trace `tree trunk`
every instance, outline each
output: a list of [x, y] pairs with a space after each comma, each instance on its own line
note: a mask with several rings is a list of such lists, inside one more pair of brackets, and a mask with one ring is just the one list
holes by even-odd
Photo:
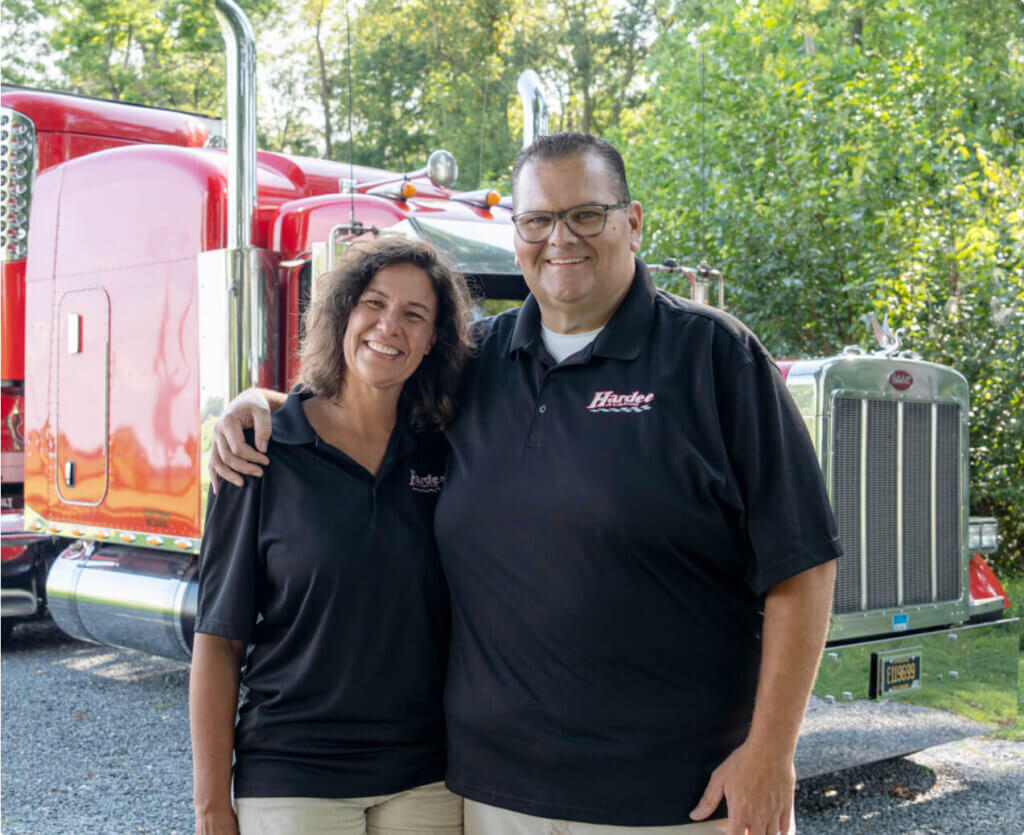
[[[325, 158], [331, 160], [333, 147], [332, 131], [329, 90], [325, 55], [321, 39], [321, 29], [324, 11], [324, 6], [322, 2], [316, 19], [315, 40], [320, 81], [320, 96], [324, 120]], [[347, 60], [352, 60], [350, 55]]]
[[851, 45], [862, 49], [863, 22], [863, 15], [859, 12], [854, 14], [850, 24], [850, 35]]

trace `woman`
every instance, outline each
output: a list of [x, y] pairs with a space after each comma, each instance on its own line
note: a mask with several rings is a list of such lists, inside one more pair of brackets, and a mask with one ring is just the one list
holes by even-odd
[[[190, 688], [197, 833], [453, 833], [461, 832], [461, 800], [444, 789], [445, 737], [441, 698], [449, 630], [448, 598], [432, 535], [432, 515], [445, 470], [441, 430], [453, 414], [455, 388], [468, 351], [469, 298], [463, 280], [447, 268], [429, 245], [398, 237], [353, 244], [336, 270], [319, 281], [306, 316], [300, 384], [273, 418], [272, 460], [262, 479], [248, 478], [241, 488], [226, 485], [211, 497], [200, 559], [199, 599]], [[243, 656], [247, 691], [234, 722]]]

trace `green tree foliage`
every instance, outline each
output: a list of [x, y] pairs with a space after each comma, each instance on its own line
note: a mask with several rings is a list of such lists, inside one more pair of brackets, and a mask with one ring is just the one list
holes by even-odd
[[[648, 67], [653, 85], [646, 103], [626, 115], [620, 131], [637, 193], [644, 196], [650, 254], [699, 260], [703, 252], [728, 277], [730, 308], [753, 327], [777, 355], [828, 355], [847, 344], [871, 342], [866, 323], [870, 311], [884, 312], [906, 329], [910, 346], [928, 359], [958, 367], [971, 382], [972, 508], [999, 516], [1005, 537], [1001, 560], [1016, 569], [1024, 568], [1024, 427], [1022, 423], [1020, 346], [1024, 344], [1024, 189], [1024, 24], [1021, 4], [999, 0], [861, 0], [774, 0], [758, 3], [686, 3], [670, 10]], [[700, 50], [707, 56], [707, 213], [702, 216]]]
[[547, 70], [545, 75], [558, 98], [558, 107], [551, 130], [574, 130], [601, 135], [619, 123], [623, 110], [641, 101], [642, 88], [635, 83], [646, 53], [646, 32], [653, 18], [653, 0], [628, 0], [619, 4], [607, 0], [554, 0], [543, 9], [545, 28], [541, 43], [549, 44], [544, 65]]
[[[88, 95], [202, 112], [220, 112], [223, 95], [224, 71], [222, 39], [209, 0], [81, 0], [65, 4], [52, 0], [17, 0], [16, 6], [6, 10], [5, 33], [27, 25], [38, 39], [40, 31], [46, 30], [44, 61], [20, 53], [14, 61], [18, 77], [10, 79], [34, 84], [54, 78], [62, 88]], [[255, 21], [260, 21], [272, 6], [272, 0], [252, 0], [241, 4]]]
[[0, 35], [3, 45], [2, 75], [4, 82], [49, 86], [59, 84], [60, 78], [52, 67], [53, 61], [52, 49], [47, 36], [50, 23], [40, 9], [38, 0], [4, 0], [2, 17], [0, 21]]
[[[441, 146], [453, 152], [460, 165], [459, 187], [472, 188], [504, 173], [517, 149], [516, 82], [519, 72], [538, 56], [522, 36], [523, 2], [478, 0], [368, 0], [352, 18], [352, 58], [355, 161], [402, 170], [421, 167], [432, 150]], [[338, 122], [334, 134], [348, 134], [344, 122], [347, 116], [344, 32], [335, 32], [335, 45], [329, 44], [327, 78], [333, 91], [331, 115]], [[348, 146], [334, 148], [334, 157], [347, 158]]]
[[[537, 68], [562, 104], [553, 113], [552, 128], [601, 130], [618, 121], [621, 110], [637, 99], [634, 79], [643, 57], [651, 0], [628, 0], [613, 14], [608, 0], [369, 0], [350, 10], [355, 162], [405, 170], [421, 167], [430, 151], [441, 146], [453, 151], [460, 164], [460, 188], [508, 184], [509, 164], [518, 149], [522, 127], [516, 84], [523, 69]], [[302, 22], [308, 35], [308, 95], [317, 101], [324, 151], [334, 158], [347, 159], [347, 43], [343, 3], [306, 0]]]

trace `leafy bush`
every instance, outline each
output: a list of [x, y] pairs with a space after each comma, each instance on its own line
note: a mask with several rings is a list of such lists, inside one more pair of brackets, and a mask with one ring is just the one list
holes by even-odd
[[[835, 354], [845, 345], [871, 343], [868, 322], [872, 309], [906, 330], [908, 345], [929, 360], [952, 365], [971, 382], [971, 511], [999, 518], [1003, 540], [998, 561], [1001, 573], [1024, 572], [1024, 362], [1024, 118], [1024, 24], [1020, 5], [994, 1], [861, 2], [775, 0], [767, 3], [680, 4], [670, 26], [654, 43], [648, 69], [653, 83], [646, 103], [623, 120], [619, 132], [636, 192], [644, 198], [648, 260], [676, 257], [693, 264], [703, 255], [728, 278], [728, 307], [755, 330], [777, 356]], [[707, 213], [702, 213], [700, 51], [704, 50], [707, 70]]]

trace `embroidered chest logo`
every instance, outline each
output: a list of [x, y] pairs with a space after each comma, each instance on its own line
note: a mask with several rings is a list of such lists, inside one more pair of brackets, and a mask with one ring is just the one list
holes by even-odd
[[445, 480], [445, 476], [441, 475], [421, 475], [411, 468], [410, 473], [409, 487], [414, 491], [424, 493], [438, 493], [442, 490]]
[[651, 410], [655, 396], [654, 393], [642, 393], [637, 391], [627, 394], [618, 394], [612, 391], [596, 391], [587, 408], [590, 412], [631, 412], [638, 413]]

